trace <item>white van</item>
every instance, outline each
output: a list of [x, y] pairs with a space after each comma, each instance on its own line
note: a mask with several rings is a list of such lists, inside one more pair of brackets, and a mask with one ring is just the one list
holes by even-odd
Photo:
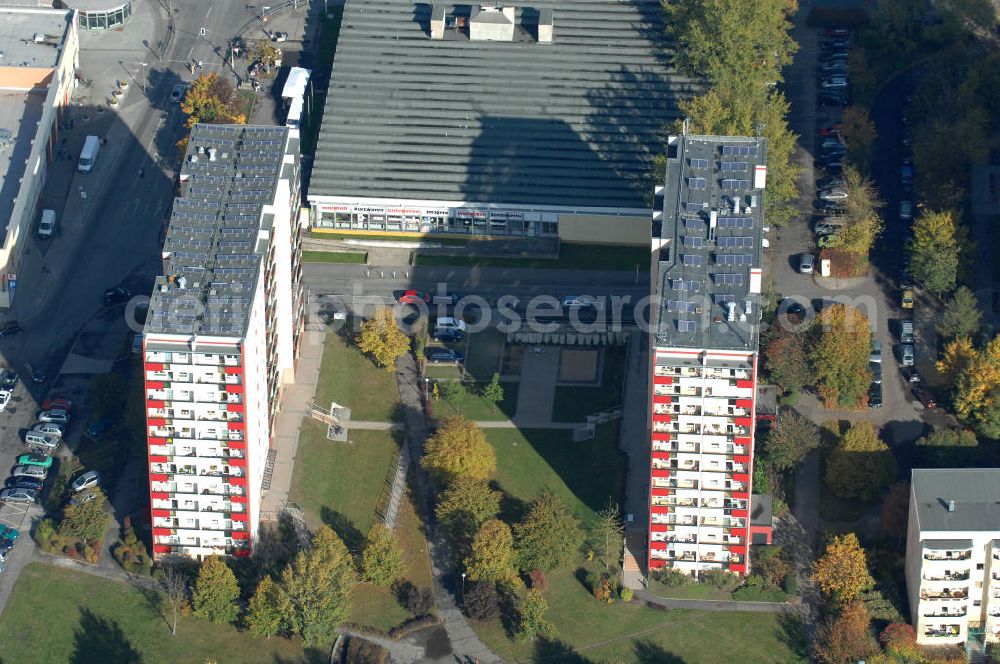
[[84, 146], [79, 157], [78, 168], [79, 172], [86, 173], [91, 172], [98, 156], [100, 149], [100, 139], [96, 136], [90, 135], [86, 137]]
[[43, 209], [40, 222], [38, 228], [38, 235], [42, 238], [48, 238], [54, 235], [56, 223], [56, 214], [54, 210], [48, 209]]

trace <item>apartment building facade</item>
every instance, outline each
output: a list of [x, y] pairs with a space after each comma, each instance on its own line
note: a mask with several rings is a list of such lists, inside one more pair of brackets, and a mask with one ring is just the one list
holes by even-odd
[[1000, 640], [1000, 508], [1000, 469], [916, 469], [912, 472], [905, 568], [910, 611], [919, 644], [927, 645], [959, 644], [972, 641], [993, 642]]
[[299, 204], [299, 133], [289, 128], [198, 124], [193, 129], [180, 175], [181, 195], [175, 199], [163, 251], [164, 273], [155, 282], [144, 331], [144, 359], [151, 511], [154, 559], [175, 554], [197, 558], [221, 554], [248, 555], [259, 524], [263, 474], [284, 384], [292, 380], [304, 321]]
[[[724, 570], [745, 575], [751, 538], [751, 496], [761, 288], [761, 257], [764, 231], [763, 192], [766, 181], [766, 140], [755, 137], [678, 136], [669, 138], [665, 183], [657, 189], [653, 225], [651, 276], [656, 296], [650, 357], [650, 432], [651, 466], [649, 514], [648, 569], [673, 568], [695, 576], [706, 570]], [[766, 539], [766, 529], [754, 531]]]

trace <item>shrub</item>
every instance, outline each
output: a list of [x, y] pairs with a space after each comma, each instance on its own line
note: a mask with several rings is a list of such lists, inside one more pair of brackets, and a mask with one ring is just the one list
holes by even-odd
[[381, 664], [387, 661], [388, 657], [388, 651], [376, 644], [361, 638], [349, 638], [344, 653], [343, 661], [347, 664]]
[[633, 598], [634, 593], [632, 589], [628, 587], [623, 586], [620, 590], [620, 597], [622, 601], [626, 602], [630, 602]]
[[669, 569], [664, 568], [655, 573], [654, 578], [666, 587], [677, 587], [687, 585], [694, 582], [693, 577], [679, 570]]
[[604, 577], [600, 581], [593, 590], [593, 594], [596, 599], [607, 604], [614, 604], [614, 586], [610, 578]]
[[738, 577], [730, 572], [722, 570], [704, 570], [699, 575], [698, 581], [706, 585], [710, 585], [719, 588], [734, 587], [738, 582]]
[[913, 660], [919, 659], [921, 655], [921, 648], [917, 645], [915, 630], [910, 625], [902, 623], [891, 623], [881, 632], [880, 641], [887, 651], [904, 659]]
[[91, 562], [97, 562], [97, 554], [94, 548], [90, 546], [85, 546], [84, 550], [83, 555], [85, 559]]
[[784, 578], [783, 587], [784, 591], [789, 595], [798, 595], [797, 582], [797, 577], [794, 571], [792, 571]]
[[482, 622], [488, 622], [494, 620], [500, 616], [501, 610], [500, 598], [494, 582], [470, 582], [466, 587], [464, 594], [464, 608], [466, 613], [470, 618]]
[[593, 593], [604, 576], [600, 573], [595, 571], [591, 571], [586, 573], [585, 579], [585, 583], [588, 589]]
[[62, 550], [65, 555], [71, 558], [77, 558], [78, 554], [75, 546], [65, 545]]
[[539, 590], [540, 592], [544, 592], [547, 588], [547, 580], [544, 571], [540, 569], [535, 569], [530, 572], [530, 588]]
[[434, 604], [433, 596], [429, 588], [418, 588], [409, 582], [406, 582], [407, 589], [406, 590], [403, 603], [406, 609], [416, 616], [421, 616], [429, 613]]

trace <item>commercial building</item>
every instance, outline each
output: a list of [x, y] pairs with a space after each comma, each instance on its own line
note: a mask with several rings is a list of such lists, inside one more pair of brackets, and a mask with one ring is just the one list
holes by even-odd
[[1000, 496], [1000, 469], [916, 469], [912, 471], [905, 567], [909, 606], [919, 644], [939, 645], [1000, 640]]
[[79, 29], [90, 30], [102, 30], [120, 27], [126, 23], [132, 16], [132, 0], [58, 0], [58, 4], [77, 11]]
[[62, 111], [68, 104], [76, 84], [75, 76], [78, 65], [78, 34], [72, 11], [21, 7], [0, 7], [0, 174], [2, 181], [0, 188], [0, 308], [7, 309], [13, 304], [18, 284], [18, 275], [34, 226], [40, 215], [40, 197], [57, 144]]
[[672, 71], [659, 0], [543, 0], [503, 6], [413, 3], [408, 0], [354, 0], [346, 5], [308, 193], [314, 227], [371, 232], [445, 233], [484, 236], [556, 237], [570, 241], [645, 245], [648, 241], [654, 157], [662, 153], [663, 127], [678, 117], [675, 102], [697, 87]]
[[193, 129], [180, 174], [180, 196], [175, 199], [163, 251], [164, 272], [155, 282], [144, 331], [144, 364], [151, 508], [154, 557], [181, 555], [196, 557], [228, 553], [247, 555], [259, 523], [263, 474], [283, 385], [292, 379], [303, 323], [298, 132], [289, 128], [198, 124]]
[[764, 190], [766, 179], [766, 140], [759, 138], [706, 136], [673, 136], [668, 139], [665, 184], [658, 188], [652, 235], [652, 285], [655, 295], [650, 361], [651, 473], [648, 558], [649, 569], [668, 567], [695, 575], [704, 570], [726, 570], [745, 575], [751, 537], [767, 542], [767, 523], [751, 523], [751, 512], [767, 512], [766, 505], [751, 506], [756, 388], [761, 301]]

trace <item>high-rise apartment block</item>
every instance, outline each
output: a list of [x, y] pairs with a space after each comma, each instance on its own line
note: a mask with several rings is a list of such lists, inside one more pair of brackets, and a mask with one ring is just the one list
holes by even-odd
[[726, 570], [745, 575], [751, 534], [751, 485], [761, 300], [764, 187], [766, 180], [766, 140], [758, 138], [703, 136], [669, 137], [665, 184], [658, 188], [653, 223], [653, 288], [660, 301], [654, 305], [651, 338], [651, 467], [648, 565], [650, 569], [668, 567], [695, 575], [704, 570]]
[[193, 128], [180, 175], [180, 194], [175, 200], [163, 250], [164, 272], [155, 282], [144, 331], [143, 353], [147, 415], [148, 452], [154, 557], [179, 554], [198, 558], [218, 554], [248, 555], [259, 524], [262, 480], [283, 384], [292, 379], [303, 325], [303, 299], [299, 212], [299, 133], [289, 128], [198, 124]]

